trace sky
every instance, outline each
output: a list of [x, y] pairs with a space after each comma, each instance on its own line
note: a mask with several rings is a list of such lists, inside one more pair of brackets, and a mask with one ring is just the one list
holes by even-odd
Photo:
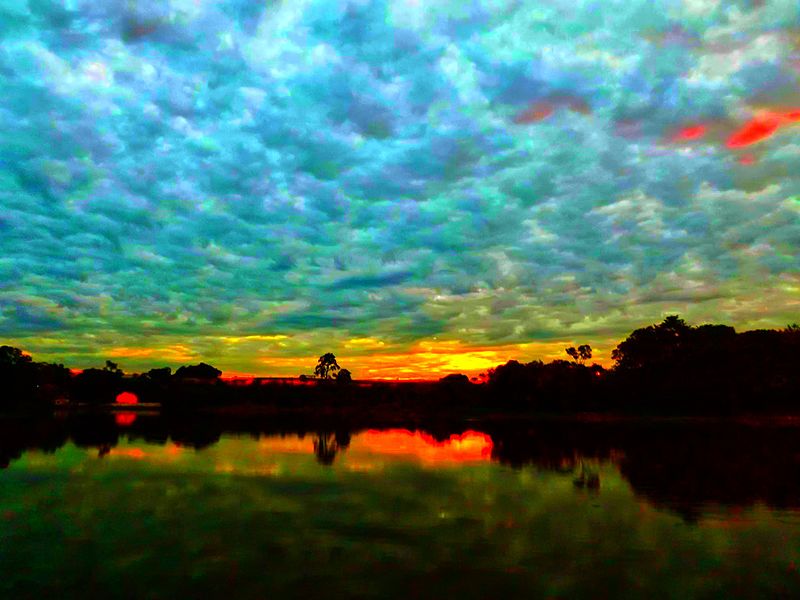
[[566, 358], [565, 346], [590, 343], [599, 363], [610, 364], [610, 350], [631, 331], [678, 313], [691, 324], [724, 323], [743, 329], [781, 327], [800, 320], [800, 4], [794, 0], [555, 0], [544, 2], [518, 0], [4, 0], [0, 4], [0, 342], [21, 347], [35, 358], [88, 368], [111, 358], [127, 372], [206, 361], [232, 374], [289, 375], [312, 372], [320, 354], [332, 351], [355, 378], [427, 378], [454, 372], [476, 374], [505, 361]]

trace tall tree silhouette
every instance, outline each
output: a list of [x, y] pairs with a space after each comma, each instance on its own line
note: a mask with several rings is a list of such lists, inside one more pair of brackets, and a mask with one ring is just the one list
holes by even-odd
[[580, 358], [581, 362], [588, 360], [592, 358], [592, 349], [588, 344], [584, 344], [579, 346], [577, 350]]
[[583, 364], [585, 360], [591, 359], [592, 355], [592, 350], [589, 345], [583, 344], [585, 345], [579, 345], [577, 349], [574, 347], [570, 347], [565, 349], [566, 353], [575, 361]]
[[317, 365], [314, 371], [314, 375], [322, 379], [328, 379], [337, 372], [340, 368], [333, 353], [326, 353], [319, 357]]
[[693, 329], [675, 314], [665, 318], [663, 322], [657, 325], [638, 329], [633, 332], [612, 351], [612, 359], [616, 361], [618, 369], [622, 370], [639, 369], [661, 365], [672, 360], [681, 354]]

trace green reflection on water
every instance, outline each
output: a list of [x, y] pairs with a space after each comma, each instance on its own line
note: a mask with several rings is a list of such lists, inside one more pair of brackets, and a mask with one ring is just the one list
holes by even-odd
[[318, 596], [349, 597], [596, 597], [759, 597], [800, 591], [800, 526], [796, 516], [759, 507], [733, 514], [722, 510], [691, 525], [672, 513], [656, 510], [635, 496], [612, 463], [586, 462], [584, 466], [600, 476], [599, 491], [575, 488], [575, 473], [509, 468], [466, 454], [411, 445], [404, 454], [388, 454], [362, 434], [329, 468], [315, 461], [311, 438], [226, 438], [201, 452], [169, 445], [121, 443], [101, 459], [96, 452], [68, 444], [53, 454], [28, 452], [0, 475], [0, 597], [38, 596], [58, 589], [59, 596], [131, 598]]

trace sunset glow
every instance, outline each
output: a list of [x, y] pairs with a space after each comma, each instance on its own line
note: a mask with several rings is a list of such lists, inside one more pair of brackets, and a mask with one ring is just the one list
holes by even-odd
[[116, 396], [116, 403], [126, 405], [133, 405], [138, 404], [138, 398], [135, 393], [129, 392], [122, 392]]
[[768, 138], [773, 135], [785, 121], [778, 115], [770, 114], [752, 120], [731, 135], [727, 141], [728, 148], [739, 148], [755, 144]]

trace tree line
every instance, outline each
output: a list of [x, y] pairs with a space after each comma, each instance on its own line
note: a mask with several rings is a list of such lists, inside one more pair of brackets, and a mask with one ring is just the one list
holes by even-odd
[[691, 414], [701, 413], [720, 414], [767, 410], [800, 410], [800, 326], [793, 324], [783, 329], [737, 332], [731, 326], [708, 324], [693, 327], [676, 315], [670, 315], [660, 323], [635, 330], [612, 351], [613, 367], [608, 370], [597, 364], [584, 364], [592, 356], [589, 345], [565, 349], [573, 361], [556, 360], [546, 364], [535, 360], [524, 365], [514, 360], [489, 371], [488, 383], [498, 399], [515, 406], [526, 405], [554, 411], [585, 410], [613, 410]]
[[141, 401], [184, 407], [249, 403], [294, 406], [340, 405], [356, 408], [383, 402], [418, 411], [434, 410], [495, 409], [548, 412], [622, 411], [687, 414], [725, 414], [766, 411], [795, 412], [800, 406], [800, 326], [792, 324], [783, 329], [736, 332], [732, 326], [707, 324], [693, 327], [674, 314], [660, 323], [635, 330], [612, 351], [613, 367], [608, 369], [591, 362], [592, 348], [587, 344], [564, 349], [570, 360], [520, 362], [513, 360], [489, 370], [478, 386], [464, 374], [448, 374], [437, 383], [397, 385], [374, 383], [369, 386], [354, 386], [350, 371], [339, 366], [334, 353], [321, 354], [312, 375], [300, 375], [297, 382], [334, 382], [338, 385], [293, 386], [289, 380], [265, 385], [261, 380], [244, 387], [220, 380], [221, 370], [205, 363], [183, 366], [173, 373], [170, 367], [155, 368], [141, 374], [127, 375], [111, 360], [102, 367], [86, 369], [74, 375], [65, 365], [37, 362], [18, 348], [0, 346], [0, 379], [5, 391], [1, 406], [17, 408], [48, 407], [60, 404], [111, 404], [122, 391], [134, 392]]

